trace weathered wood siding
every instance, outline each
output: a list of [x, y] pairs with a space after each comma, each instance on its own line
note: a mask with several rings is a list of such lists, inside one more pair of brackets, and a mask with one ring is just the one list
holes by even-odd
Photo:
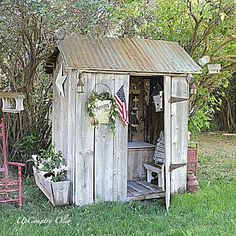
[[128, 150], [128, 180], [145, 180], [146, 178], [146, 171], [143, 164], [145, 163], [149, 163], [153, 161], [153, 158], [155, 147], [151, 148], [141, 148], [133, 149], [135, 148], [129, 149]]
[[[172, 164], [187, 164], [187, 157], [188, 135], [188, 100], [185, 101], [177, 102], [171, 104], [171, 123], [172, 129], [171, 133], [172, 151], [172, 161], [171, 159]], [[186, 177], [187, 165], [176, 169], [172, 171], [171, 176], [171, 193], [181, 193], [185, 192], [186, 188]], [[171, 77], [171, 96], [185, 98], [189, 99], [189, 86], [186, 77]]]
[[172, 157], [171, 138], [171, 106], [169, 102], [169, 101], [171, 94], [171, 77], [169, 76], [165, 76], [164, 79], [164, 128], [165, 148], [165, 190], [166, 194], [165, 198], [166, 202], [166, 208], [168, 212], [168, 210], [170, 205], [171, 185], [171, 177], [170, 166]]
[[[107, 125], [100, 125], [95, 131], [95, 189], [95, 201], [113, 201], [113, 166], [115, 165], [113, 157], [113, 153], [114, 147], [113, 137]], [[96, 90], [99, 94], [104, 91], [110, 92], [103, 84], [106, 84], [110, 88], [112, 93], [114, 93], [114, 85], [115, 80], [114, 75], [110, 74], [102, 75], [104, 74], [96, 74]]]
[[66, 128], [67, 130], [67, 144], [64, 148], [64, 153], [66, 153], [67, 164], [69, 168], [68, 175], [69, 179], [71, 179], [72, 183], [71, 190], [72, 188], [71, 199], [74, 204], [74, 198], [75, 184], [74, 186], [75, 180], [75, 166], [74, 161], [75, 163], [76, 141], [76, 129], [75, 131], [76, 123], [76, 119], [75, 121], [76, 115], [76, 104], [77, 84], [77, 75], [76, 70], [69, 70], [68, 73], [67, 81], [68, 85], [68, 95], [67, 120]]
[[[85, 86], [84, 87], [85, 92], [81, 94], [76, 92], [79, 71], [75, 70], [64, 70], [64, 74], [67, 74], [67, 78], [64, 84], [65, 97], [63, 98], [59, 93], [55, 85], [55, 79], [58, 73], [62, 61], [60, 56], [54, 72], [54, 84], [53, 89], [54, 95], [52, 121], [53, 119], [52, 133], [52, 137], [56, 150], [61, 150], [65, 159], [69, 167], [68, 177], [72, 180], [72, 187], [73, 191], [72, 201], [77, 205], [83, 205], [95, 202], [104, 201], [127, 200], [127, 173], [128, 139], [128, 127], [124, 127], [121, 121], [117, 120], [116, 136], [112, 136], [109, 129], [106, 125], [100, 125], [96, 130], [91, 124], [90, 119], [86, 111], [86, 103], [94, 88], [97, 92], [107, 91], [106, 87], [102, 85], [94, 86], [100, 82], [109, 86], [113, 95], [117, 92], [120, 87], [124, 84], [125, 94], [128, 101], [129, 87], [129, 75], [121, 74], [81, 73], [81, 78]], [[168, 193], [181, 192], [185, 191], [186, 185], [186, 166], [174, 170], [170, 174], [169, 169], [170, 164], [178, 164], [187, 162], [187, 133], [188, 111], [188, 101], [183, 101], [171, 104], [169, 100], [171, 96], [188, 98], [188, 84], [185, 77], [178, 77], [164, 76], [165, 103], [164, 118], [165, 125], [166, 171], [166, 183], [167, 199], [168, 205], [170, 200]]]
[[61, 56], [58, 56], [58, 58], [56, 66], [54, 70], [53, 77], [53, 100], [52, 119], [52, 142], [55, 146], [56, 149], [59, 150], [61, 149], [61, 146], [59, 137], [61, 125], [60, 121], [60, 117], [59, 115], [61, 111], [60, 103], [61, 104], [60, 99], [61, 101], [60, 95], [55, 83], [56, 82], [56, 78], [59, 72], [62, 61]]
[[[65, 159], [67, 164], [69, 168], [68, 174], [68, 178], [72, 181], [72, 189], [75, 187], [73, 186], [74, 180], [74, 167], [75, 145], [75, 104], [76, 86], [74, 76], [74, 71], [70, 70], [65, 71], [65, 67], [63, 67], [63, 74], [67, 74], [67, 78], [63, 85], [65, 98], [60, 94], [55, 84], [56, 78], [60, 69], [62, 61], [60, 56], [59, 56], [54, 73], [53, 78], [54, 76], [53, 89], [53, 101], [52, 124], [52, 142], [56, 150], [62, 151], [63, 158]], [[73, 201], [73, 196], [71, 193], [71, 201]]]
[[82, 73], [81, 78], [85, 86], [85, 93], [81, 94], [77, 94], [76, 101], [76, 146], [75, 169], [75, 205], [84, 205], [89, 203], [102, 201], [125, 200], [127, 196], [127, 127], [124, 127], [118, 119], [116, 123], [117, 127], [115, 136], [113, 137], [107, 125], [101, 125], [96, 129], [91, 125], [89, 116], [86, 111], [86, 103], [94, 88], [97, 92], [108, 91], [104, 85], [98, 83], [106, 84], [110, 88], [113, 95], [117, 92], [120, 87], [124, 84], [125, 92], [127, 97], [128, 91], [129, 77], [128, 75], [89, 73]]
[[76, 143], [75, 168], [75, 205], [83, 205], [91, 203], [94, 201], [94, 192], [93, 194], [94, 184], [94, 128], [91, 124], [88, 115], [86, 111], [86, 103], [96, 82], [95, 79], [95, 75], [90, 73], [84, 73], [80, 75], [82, 80], [84, 84], [84, 93], [77, 93], [76, 98], [76, 124], [75, 128], [76, 136]]
[[183, 101], [172, 103], [171, 104], [170, 97], [189, 98], [189, 87], [185, 77], [176, 77], [164, 76], [164, 101], [165, 105], [164, 109], [165, 137], [165, 170], [166, 206], [168, 210], [170, 203], [170, 193], [183, 193], [186, 189], [186, 165], [170, 171], [170, 164], [186, 164], [187, 160], [187, 147], [188, 139], [187, 141], [188, 129], [188, 101]]
[[[114, 183], [113, 187], [114, 189], [113, 194], [113, 198], [114, 200], [118, 200], [125, 201], [127, 198], [127, 167], [128, 145], [128, 126], [124, 127], [119, 118], [117, 118], [117, 122], [116, 134], [114, 137], [114, 157], [113, 155], [114, 165], [113, 170], [114, 176], [113, 174], [114, 180], [113, 178]], [[115, 93], [119, 90], [122, 85], [124, 85], [125, 94], [127, 102], [127, 106], [128, 108], [129, 86], [129, 75], [121, 74], [114, 75], [115, 79], [114, 92]]]

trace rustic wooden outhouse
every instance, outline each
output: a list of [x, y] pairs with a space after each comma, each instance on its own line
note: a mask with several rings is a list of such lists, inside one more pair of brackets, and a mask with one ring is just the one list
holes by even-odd
[[[141, 39], [105, 38], [96, 38], [80, 36], [66, 37], [58, 43], [58, 47], [46, 62], [45, 71], [53, 75], [54, 83], [53, 99], [52, 132], [53, 142], [57, 150], [61, 150], [69, 168], [68, 176], [72, 181], [72, 202], [76, 205], [83, 205], [103, 201], [125, 201], [131, 199], [148, 199], [162, 197], [166, 198], [167, 209], [170, 205], [170, 194], [184, 192], [186, 188], [186, 171], [188, 132], [187, 128], [188, 116], [189, 81], [193, 73], [199, 73], [201, 69], [186, 52], [183, 48], [174, 42]], [[96, 128], [91, 124], [91, 120], [86, 110], [86, 104], [93, 90], [99, 92], [106, 91], [109, 86], [109, 92], [114, 95], [123, 84], [131, 123], [126, 127], [117, 117], [116, 126], [116, 133], [114, 137], [106, 124], [101, 124]], [[155, 146], [161, 133], [164, 138], [164, 163], [158, 172], [157, 166], [152, 165]], [[84, 93], [78, 93], [78, 81], [84, 85]], [[154, 182], [148, 183], [150, 179], [154, 179], [157, 173], [159, 186]]]

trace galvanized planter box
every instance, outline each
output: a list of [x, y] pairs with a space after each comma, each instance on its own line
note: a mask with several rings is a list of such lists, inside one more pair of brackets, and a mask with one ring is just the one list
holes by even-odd
[[55, 182], [47, 180], [46, 179], [43, 175], [43, 173], [39, 171], [34, 167], [33, 166], [33, 170], [36, 184], [49, 200], [54, 206], [69, 205], [69, 197], [71, 182], [70, 180]]

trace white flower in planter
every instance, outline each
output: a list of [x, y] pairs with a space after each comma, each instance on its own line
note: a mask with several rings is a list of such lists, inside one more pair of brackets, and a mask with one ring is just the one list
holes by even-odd
[[33, 154], [32, 159], [34, 160], [35, 166], [33, 167], [34, 171], [35, 179], [37, 185], [52, 203], [54, 206], [61, 205], [69, 205], [69, 198], [71, 181], [65, 177], [69, 167], [63, 164], [62, 153], [59, 151], [55, 153], [54, 147], [51, 145], [48, 150], [44, 150], [39, 156]]
[[51, 171], [54, 173], [55, 177], [59, 174], [61, 174], [59, 173], [63, 170], [60, 168], [55, 168]]
[[44, 166], [44, 164], [43, 163], [39, 163], [38, 168], [40, 170], [42, 170]]
[[52, 181], [52, 176], [50, 176], [46, 178], [46, 181]]
[[46, 178], [50, 176], [52, 177], [52, 181], [56, 182], [60, 181], [64, 181], [66, 178], [66, 174], [68, 170], [68, 168], [63, 162], [62, 155], [61, 151], [55, 152], [54, 147], [55, 146], [51, 145], [48, 150], [44, 150], [39, 156], [35, 155], [31, 156], [34, 161], [36, 169], [38, 170], [45, 175]]
[[34, 162], [38, 162], [37, 157], [37, 155], [33, 155], [31, 156]]
[[69, 170], [68, 166], [67, 166], [63, 164], [62, 163], [61, 167], [60, 167], [62, 171], [68, 171]]

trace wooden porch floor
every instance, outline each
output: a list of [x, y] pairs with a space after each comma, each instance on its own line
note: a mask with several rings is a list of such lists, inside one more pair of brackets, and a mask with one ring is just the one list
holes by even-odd
[[130, 180], [129, 182], [128, 180], [127, 194], [128, 200], [137, 200], [154, 199], [161, 198], [165, 196], [165, 192], [160, 188], [159, 189], [156, 185], [146, 182], [147, 181], [142, 181]]

